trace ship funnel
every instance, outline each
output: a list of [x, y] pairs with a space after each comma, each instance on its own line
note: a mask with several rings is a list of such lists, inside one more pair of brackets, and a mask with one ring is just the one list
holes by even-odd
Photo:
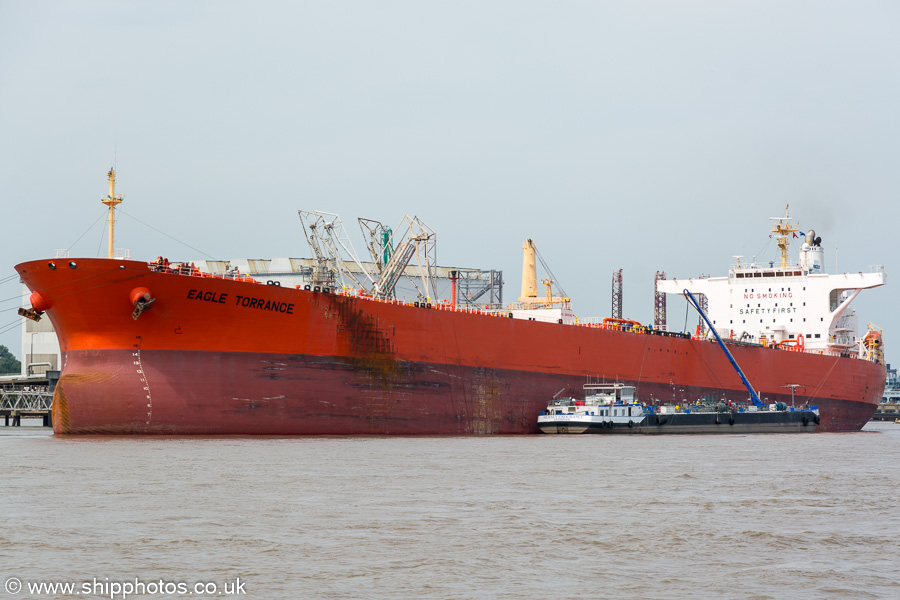
[[536, 269], [535, 248], [531, 239], [527, 239], [523, 245], [523, 265], [521, 295], [522, 298], [537, 298], [537, 280]]
[[806, 268], [811, 273], [824, 273], [824, 253], [821, 244], [821, 238], [816, 236], [815, 230], [809, 229], [805, 236], [805, 242], [801, 248], [800, 257], [800, 266]]

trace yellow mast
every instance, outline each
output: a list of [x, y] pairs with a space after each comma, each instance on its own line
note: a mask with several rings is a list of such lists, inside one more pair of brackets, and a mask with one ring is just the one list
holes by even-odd
[[115, 171], [112, 167], [108, 173], [109, 189], [109, 193], [107, 197], [101, 198], [101, 202], [108, 207], [108, 259], [114, 258], [114, 234], [115, 212], [115, 207], [123, 201], [123, 196], [115, 196]]
[[535, 249], [531, 239], [527, 239], [523, 245], [523, 267], [522, 282], [520, 302], [526, 302], [522, 298], [537, 298], [537, 281], [536, 268]]
[[777, 241], [781, 262], [780, 267], [784, 268], [789, 266], [787, 253], [790, 242], [788, 235], [799, 231], [799, 227], [794, 225], [790, 222], [789, 211], [789, 205], [786, 204], [785, 214], [784, 218], [772, 218], [773, 223], [771, 231], [778, 236]]

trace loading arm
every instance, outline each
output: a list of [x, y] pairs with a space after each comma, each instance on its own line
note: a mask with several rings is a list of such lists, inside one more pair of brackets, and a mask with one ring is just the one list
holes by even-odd
[[403, 245], [396, 251], [395, 251], [386, 265], [385, 265], [381, 275], [375, 284], [374, 291], [376, 297], [385, 298], [391, 295], [392, 291], [402, 276], [413, 255], [416, 251], [420, 236], [414, 235], [405, 241]]
[[755, 406], [763, 406], [763, 404], [742, 371], [731, 353], [706, 315], [693, 295], [687, 289], [683, 289], [683, 293], [686, 299], [698, 312], [701, 317], [706, 323], [710, 330], [714, 335], [717, 341], [749, 392], [752, 400]]

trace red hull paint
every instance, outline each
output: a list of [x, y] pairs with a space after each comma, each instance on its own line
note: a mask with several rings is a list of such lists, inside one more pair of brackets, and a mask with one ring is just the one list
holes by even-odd
[[[678, 401], [711, 395], [744, 402], [748, 394], [718, 346], [709, 342], [426, 308], [228, 280], [151, 272], [144, 262], [77, 259], [75, 270], [61, 262], [54, 271], [42, 260], [16, 266], [29, 288], [39, 292], [60, 339], [65, 361], [55, 401], [54, 424], [59, 433], [404, 434], [508, 434], [537, 432], [536, 417], [551, 396], [562, 388], [575, 395], [588, 377], [633, 383], [642, 400]], [[821, 431], [859, 430], [872, 415], [881, 396], [885, 379], [885, 367], [867, 361], [735, 345], [731, 352], [764, 399], [791, 402], [784, 384], [800, 383], [794, 403], [819, 405], [822, 417]], [[137, 321], [132, 319], [132, 291], [140, 286], [148, 289], [157, 300]]]

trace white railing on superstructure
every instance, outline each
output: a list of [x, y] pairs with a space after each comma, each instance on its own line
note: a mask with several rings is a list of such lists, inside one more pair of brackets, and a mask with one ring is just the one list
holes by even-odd
[[576, 321], [580, 324], [602, 324], [604, 320], [604, 317], [579, 317]]

